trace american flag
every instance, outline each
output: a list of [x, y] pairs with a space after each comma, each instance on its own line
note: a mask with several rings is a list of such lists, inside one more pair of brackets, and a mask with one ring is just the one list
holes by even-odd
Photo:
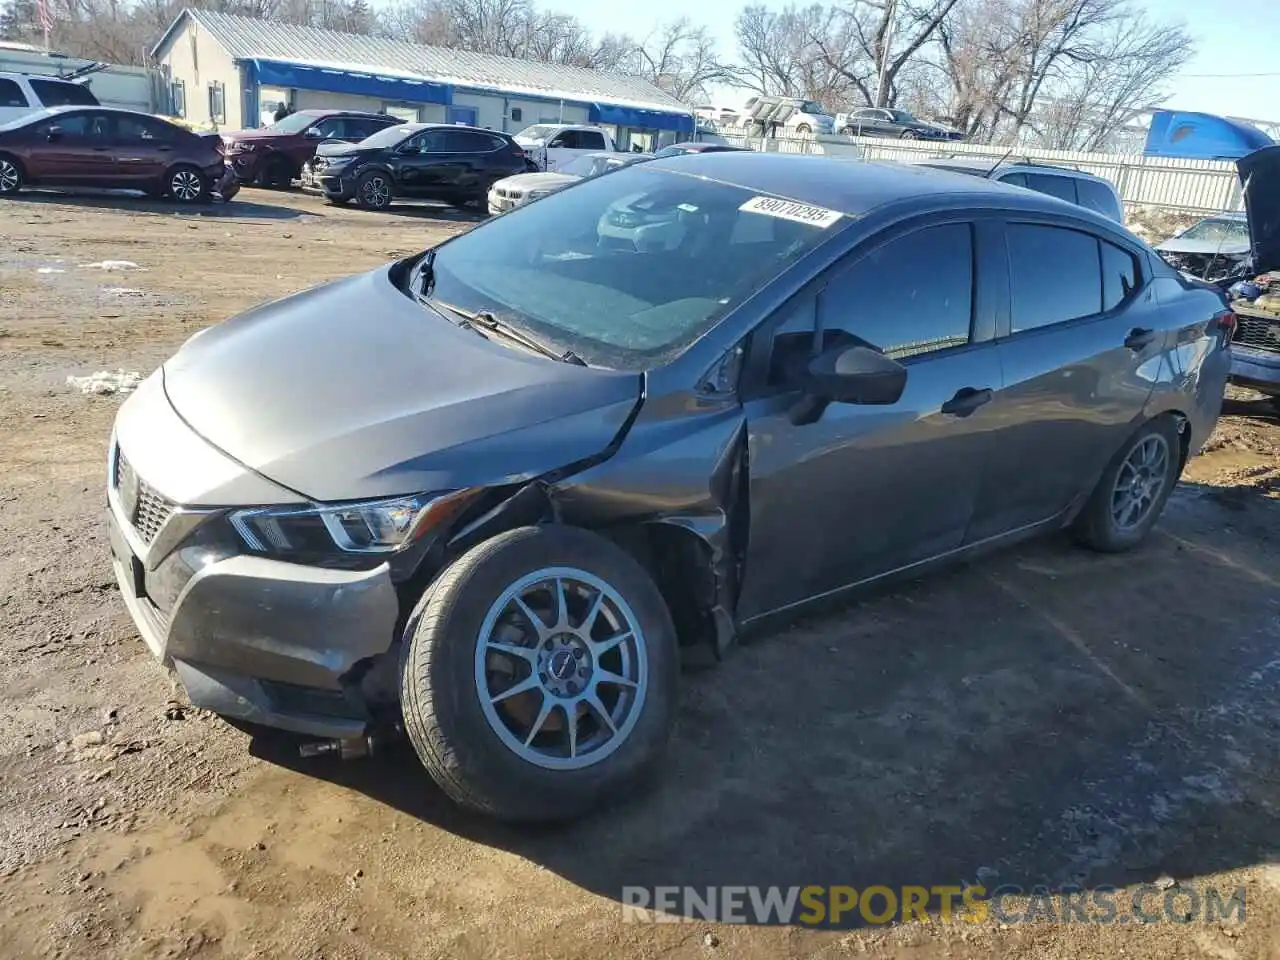
[[42, 30], [46, 33], [50, 32], [53, 28], [54, 22], [49, 0], [37, 0], [37, 19]]

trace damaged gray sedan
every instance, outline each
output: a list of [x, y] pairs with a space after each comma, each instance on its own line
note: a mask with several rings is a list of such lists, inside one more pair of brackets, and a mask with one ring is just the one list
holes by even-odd
[[403, 728], [430, 774], [454, 800], [503, 819], [567, 818], [632, 789], [658, 765], [676, 716], [680, 655], [699, 648], [722, 656], [742, 630], [809, 602], [1066, 526], [1094, 549], [1125, 551], [1151, 531], [1188, 455], [1209, 436], [1221, 403], [1233, 319], [1219, 292], [1181, 277], [1117, 223], [1044, 195], [945, 172], [776, 154], [715, 153], [634, 165], [513, 211], [418, 256], [268, 304], [195, 335], [121, 407], [110, 448], [108, 495], [114, 565], [128, 608], [152, 651], [175, 669], [194, 703], [229, 717], [297, 731], [345, 753]]

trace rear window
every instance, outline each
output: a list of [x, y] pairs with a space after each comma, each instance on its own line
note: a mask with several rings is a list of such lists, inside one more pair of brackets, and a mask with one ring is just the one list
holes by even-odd
[[1106, 184], [1100, 181], [1080, 179], [1076, 181], [1079, 205], [1119, 222], [1123, 222], [1123, 210], [1113, 190]]
[[1073, 204], [1077, 204], [1076, 183], [1074, 178], [1038, 173], [1026, 173], [1027, 187], [1038, 192], [1059, 198]]
[[29, 106], [25, 93], [15, 80], [8, 79], [0, 79], [0, 108], [7, 107], [13, 107], [24, 108]]
[[64, 106], [95, 106], [99, 103], [95, 95], [84, 85], [63, 81], [38, 79], [32, 78], [29, 82], [33, 91], [45, 107]]

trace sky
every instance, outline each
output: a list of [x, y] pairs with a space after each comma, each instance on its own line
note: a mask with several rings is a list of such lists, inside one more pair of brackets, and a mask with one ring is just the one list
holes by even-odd
[[[1184, 22], [1197, 43], [1197, 55], [1169, 85], [1172, 95], [1166, 106], [1280, 123], [1280, 0], [1219, 0], [1212, 2], [1189, 0], [1136, 0], [1161, 19]], [[684, 16], [709, 27], [718, 38], [722, 55], [730, 58], [735, 52], [732, 21], [746, 0], [645, 0], [638, 2], [609, 4], [596, 0], [542, 0], [542, 6], [574, 15], [596, 32], [626, 33], [639, 38], [653, 31], [657, 24]], [[731, 93], [724, 98], [734, 105], [744, 95]], [[769, 6], [783, 7], [781, 2], [766, 0]]]

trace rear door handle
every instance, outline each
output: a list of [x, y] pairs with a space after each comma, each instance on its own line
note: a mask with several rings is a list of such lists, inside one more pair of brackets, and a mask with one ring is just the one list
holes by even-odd
[[1124, 341], [1124, 346], [1130, 350], [1137, 351], [1144, 349], [1152, 343], [1156, 337], [1155, 331], [1151, 329], [1141, 328], [1133, 328], [1126, 337]]
[[966, 387], [961, 389], [949, 400], [942, 404], [941, 413], [963, 417], [968, 416], [980, 407], [991, 401], [994, 392], [989, 388], [978, 389]]

